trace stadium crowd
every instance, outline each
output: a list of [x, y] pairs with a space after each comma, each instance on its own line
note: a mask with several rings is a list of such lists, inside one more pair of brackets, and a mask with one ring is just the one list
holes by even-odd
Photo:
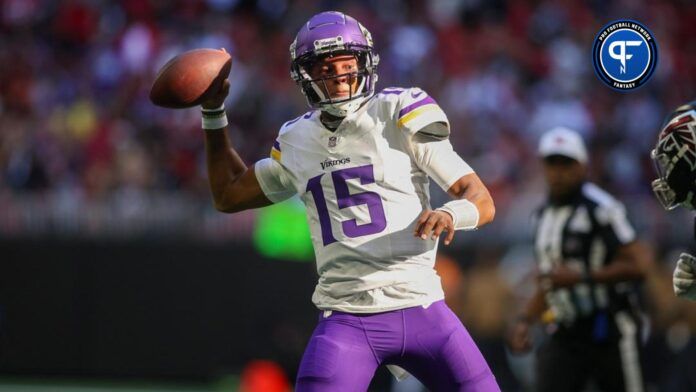
[[[594, 180], [641, 209], [637, 224], [659, 234], [668, 223], [649, 193], [649, 180], [654, 176], [648, 154], [663, 116], [681, 101], [692, 96], [696, 69], [696, 56], [689, 38], [696, 34], [696, 10], [682, 2], [572, 2], [361, 1], [357, 2], [259, 0], [141, 1], [89, 1], [3, 0], [0, 4], [0, 173], [0, 199], [7, 207], [0, 218], [2, 231], [13, 234], [42, 227], [37, 220], [55, 228], [85, 221], [78, 212], [91, 205], [93, 225], [79, 226], [86, 230], [109, 230], [108, 224], [99, 224], [101, 215], [109, 215], [112, 221], [146, 212], [153, 222], [176, 220], [171, 215], [198, 201], [202, 206], [176, 222], [184, 222], [209, 207], [198, 111], [155, 108], [147, 98], [156, 70], [177, 53], [197, 47], [224, 47], [233, 54], [232, 91], [227, 102], [234, 141], [248, 163], [267, 155], [280, 124], [306, 111], [304, 100], [288, 76], [288, 44], [306, 16], [326, 8], [341, 8], [371, 28], [381, 57], [379, 86], [421, 86], [436, 98], [449, 115], [456, 150], [471, 163], [490, 187], [499, 209], [498, 229], [519, 232], [526, 224], [528, 214], [543, 193], [535, 149], [540, 133], [562, 124], [580, 131], [591, 145]], [[650, 84], [628, 95], [610, 90], [594, 76], [589, 51], [595, 34], [604, 22], [629, 15], [651, 27], [660, 48], [659, 68]], [[19, 211], [42, 210], [29, 216]]]
[[[58, 229], [79, 221], [83, 230], [109, 230], [108, 224], [99, 224], [102, 214], [114, 221], [146, 212], [153, 222], [185, 222], [201, 210], [210, 210], [198, 110], [159, 109], [148, 101], [148, 91], [157, 69], [178, 52], [200, 47], [225, 48], [233, 54], [232, 91], [227, 102], [234, 141], [248, 163], [267, 155], [280, 124], [306, 111], [304, 100], [288, 76], [288, 44], [306, 16], [323, 9], [340, 8], [364, 22], [372, 32], [381, 56], [379, 87], [419, 85], [435, 97], [448, 114], [454, 130], [452, 139], [456, 149], [490, 186], [498, 207], [497, 230], [520, 232], [543, 191], [535, 149], [540, 133], [562, 124], [582, 132], [590, 145], [594, 180], [641, 210], [637, 224], [658, 236], [669, 223], [650, 194], [648, 183], [654, 174], [648, 154], [663, 116], [679, 103], [693, 96], [696, 74], [696, 55], [691, 38], [696, 34], [696, 9], [683, 2], [575, 2], [359, 1], [355, 2], [260, 0], [139, 1], [91, 1], [3, 0], [0, 4], [0, 199], [6, 207], [0, 217], [1, 231], [12, 234], [44, 228], [37, 221]], [[604, 22], [628, 16], [646, 23], [656, 37], [660, 53], [658, 70], [650, 84], [626, 95], [609, 89], [594, 76], [589, 52], [594, 36]], [[200, 207], [179, 220], [170, 215], [183, 214], [198, 202]], [[91, 225], [79, 216], [90, 205]]]

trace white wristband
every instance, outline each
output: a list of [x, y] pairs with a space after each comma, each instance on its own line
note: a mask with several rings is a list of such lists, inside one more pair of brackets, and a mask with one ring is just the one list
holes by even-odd
[[226, 114], [224, 114], [220, 117], [216, 117], [212, 118], [204, 117], [202, 119], [202, 128], [205, 130], [215, 130], [219, 129], [224, 128], [228, 125], [228, 120]]
[[441, 207], [436, 209], [438, 210], [448, 212], [452, 217], [455, 230], [471, 230], [476, 229], [479, 221], [479, 211], [475, 204], [465, 199], [458, 199], [446, 203]]
[[209, 109], [201, 108], [202, 114], [202, 128], [205, 130], [215, 130], [224, 128], [228, 125], [228, 121], [225, 110], [224, 104], [219, 107], [214, 109]]

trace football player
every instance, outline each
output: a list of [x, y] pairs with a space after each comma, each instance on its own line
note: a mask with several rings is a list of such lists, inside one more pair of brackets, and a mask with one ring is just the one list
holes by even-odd
[[[696, 203], [696, 100], [679, 107], [668, 116], [659, 135], [657, 144], [651, 154], [659, 178], [653, 181], [652, 186], [655, 195], [665, 209], [670, 210], [680, 205], [694, 211]], [[682, 253], [679, 258], [673, 276], [673, 288], [677, 296], [696, 301], [696, 259], [692, 254]]]
[[[312, 110], [282, 125], [268, 157], [247, 168], [226, 137], [227, 121], [223, 104], [230, 83], [214, 98], [202, 105], [209, 179], [216, 208], [227, 213], [277, 203], [298, 194], [306, 206], [319, 277], [312, 299], [321, 312], [320, 319], [303, 356], [296, 381], [296, 391], [366, 391], [378, 365], [388, 365], [395, 374], [405, 369], [434, 391], [499, 391], [496, 381], [475, 343], [454, 313], [444, 303], [440, 279], [433, 268], [439, 237], [444, 234], [445, 245], [451, 243], [455, 230], [473, 230], [493, 220], [495, 206], [487, 189], [469, 165], [455, 153], [448, 139], [450, 127], [447, 117], [433, 98], [420, 88], [389, 88], [376, 92], [378, 58], [369, 31], [353, 18], [339, 12], [322, 12], [305, 23], [290, 46], [292, 77], [300, 88]], [[450, 194], [453, 200], [433, 210], [429, 203], [429, 177]]]

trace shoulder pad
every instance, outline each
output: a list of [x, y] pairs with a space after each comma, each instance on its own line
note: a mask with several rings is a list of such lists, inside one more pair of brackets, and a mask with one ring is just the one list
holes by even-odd
[[302, 121], [299, 120], [306, 120], [312, 117], [312, 115], [316, 112], [314, 111], [310, 111], [292, 120], [285, 122], [281, 127], [278, 134], [282, 134], [292, 129], [294, 125]]

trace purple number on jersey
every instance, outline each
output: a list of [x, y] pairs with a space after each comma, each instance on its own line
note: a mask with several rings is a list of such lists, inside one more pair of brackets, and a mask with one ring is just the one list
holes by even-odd
[[322, 235], [323, 244], [326, 246], [336, 241], [336, 240], [332, 233], [329, 214], [320, 180], [324, 174], [323, 173], [310, 179], [305, 190], [311, 192], [317, 209]]
[[346, 181], [350, 179], [359, 178], [361, 185], [371, 184], [375, 182], [372, 164], [363, 166], [348, 168], [332, 172], [332, 177], [336, 191], [338, 207], [341, 209], [362, 204], [367, 204], [371, 222], [359, 226], [356, 219], [347, 220], [342, 222], [342, 227], [346, 235], [353, 238], [381, 232], [386, 228], [386, 220], [384, 211], [380, 196], [376, 192], [367, 191], [351, 195]]
[[[367, 205], [370, 218], [370, 222], [359, 226], [356, 219], [347, 220], [342, 222], [342, 229], [346, 236], [353, 238], [378, 233], [386, 229], [386, 217], [380, 196], [376, 192], [367, 191], [354, 194], [350, 194], [346, 180], [358, 178], [363, 186], [375, 182], [372, 164], [363, 166], [348, 168], [332, 172], [332, 180], [336, 191], [338, 208], [340, 209], [363, 204]], [[326, 201], [320, 181], [323, 174], [311, 178], [308, 182], [306, 190], [311, 192], [318, 212], [324, 247], [336, 241], [333, 235]]]

